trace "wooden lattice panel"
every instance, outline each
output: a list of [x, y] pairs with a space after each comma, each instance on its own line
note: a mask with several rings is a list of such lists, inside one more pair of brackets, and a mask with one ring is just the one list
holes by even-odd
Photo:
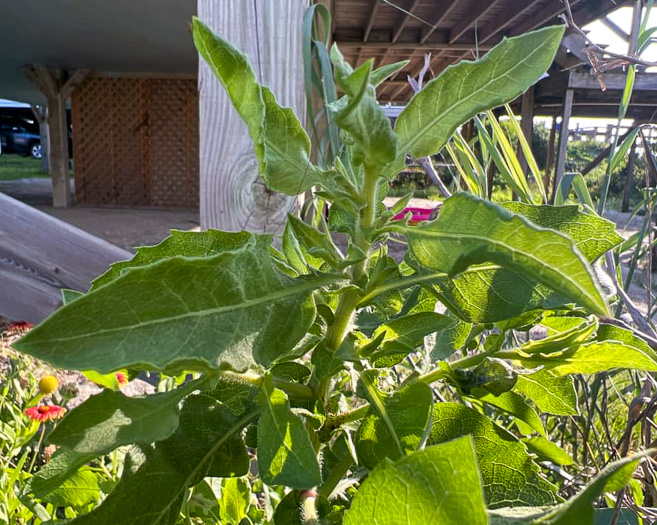
[[76, 190], [77, 202], [88, 205], [198, 207], [199, 170], [198, 163], [198, 97], [195, 79], [108, 78], [91, 77], [76, 91], [72, 102]]

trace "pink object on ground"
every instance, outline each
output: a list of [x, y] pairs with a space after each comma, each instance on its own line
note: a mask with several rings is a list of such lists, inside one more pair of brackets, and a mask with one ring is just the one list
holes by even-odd
[[410, 221], [413, 222], [420, 222], [430, 220], [434, 211], [434, 210], [430, 208], [416, 208], [408, 207], [410, 208], [405, 208], [402, 212], [393, 217], [395, 221], [404, 219], [406, 215], [411, 214]]

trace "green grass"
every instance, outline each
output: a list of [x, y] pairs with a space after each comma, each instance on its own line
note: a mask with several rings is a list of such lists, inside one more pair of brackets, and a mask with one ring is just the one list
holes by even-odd
[[0, 181], [7, 181], [25, 178], [44, 177], [49, 177], [49, 174], [41, 172], [41, 161], [29, 157], [25, 157], [15, 154], [2, 154], [0, 157]]

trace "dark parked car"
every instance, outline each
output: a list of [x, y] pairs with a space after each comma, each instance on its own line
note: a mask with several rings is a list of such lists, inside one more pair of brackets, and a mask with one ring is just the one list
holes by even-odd
[[42, 158], [42, 151], [38, 124], [32, 124], [26, 120], [18, 119], [10, 119], [4, 118], [0, 123], [0, 143], [2, 152], [7, 153], [14, 152], [26, 156], [30, 155], [36, 159]]

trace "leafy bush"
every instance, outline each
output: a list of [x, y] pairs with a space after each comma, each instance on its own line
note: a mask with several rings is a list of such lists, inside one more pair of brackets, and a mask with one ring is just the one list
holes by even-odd
[[[593, 504], [600, 493], [620, 489], [629, 480], [641, 454], [609, 464], [588, 487], [565, 502], [531, 450], [561, 458], [567, 454], [549, 441], [540, 413], [575, 417], [578, 409], [572, 376], [626, 368], [657, 372], [657, 353], [634, 332], [608, 323], [609, 306], [590, 265], [622, 241], [610, 222], [574, 206], [554, 207], [530, 203], [496, 204], [463, 192], [445, 200], [437, 219], [418, 226], [391, 219], [407, 205], [404, 198], [390, 210], [381, 205], [391, 179], [404, 166], [406, 156], [425, 157], [439, 152], [460, 125], [480, 113], [515, 99], [542, 76], [553, 60], [564, 30], [555, 26], [502, 42], [479, 62], [463, 62], [426, 85], [398, 118], [394, 131], [376, 101], [374, 88], [401, 65], [374, 70], [372, 60], [354, 70], [334, 46], [331, 55], [342, 97], [330, 107], [348, 147], [325, 169], [312, 164], [309, 139], [292, 110], [280, 107], [269, 89], [259, 84], [245, 56], [196, 19], [193, 33], [198, 50], [220, 79], [250, 132], [265, 183], [272, 190], [295, 196], [311, 189], [331, 204], [328, 222], [320, 215], [311, 224], [291, 215], [277, 250], [270, 235], [211, 231], [199, 233], [175, 232], [159, 246], [141, 248], [131, 261], [114, 264], [84, 295], [66, 294], [67, 304], [14, 345], [18, 350], [59, 367], [110, 374], [118, 370], [149, 370], [169, 375], [175, 389], [137, 399], [109, 389], [72, 410], [47, 438], [59, 454], [35, 476], [43, 484], [56, 484], [80, 474], [86, 463], [122, 447], [130, 447], [120, 480], [96, 508], [71, 520], [71, 524], [293, 523], [593, 524]], [[393, 236], [409, 243], [404, 263], [389, 257], [386, 244]], [[519, 335], [536, 325], [548, 334], [543, 340], [522, 341]], [[348, 236], [347, 250], [337, 248], [331, 232]]]

